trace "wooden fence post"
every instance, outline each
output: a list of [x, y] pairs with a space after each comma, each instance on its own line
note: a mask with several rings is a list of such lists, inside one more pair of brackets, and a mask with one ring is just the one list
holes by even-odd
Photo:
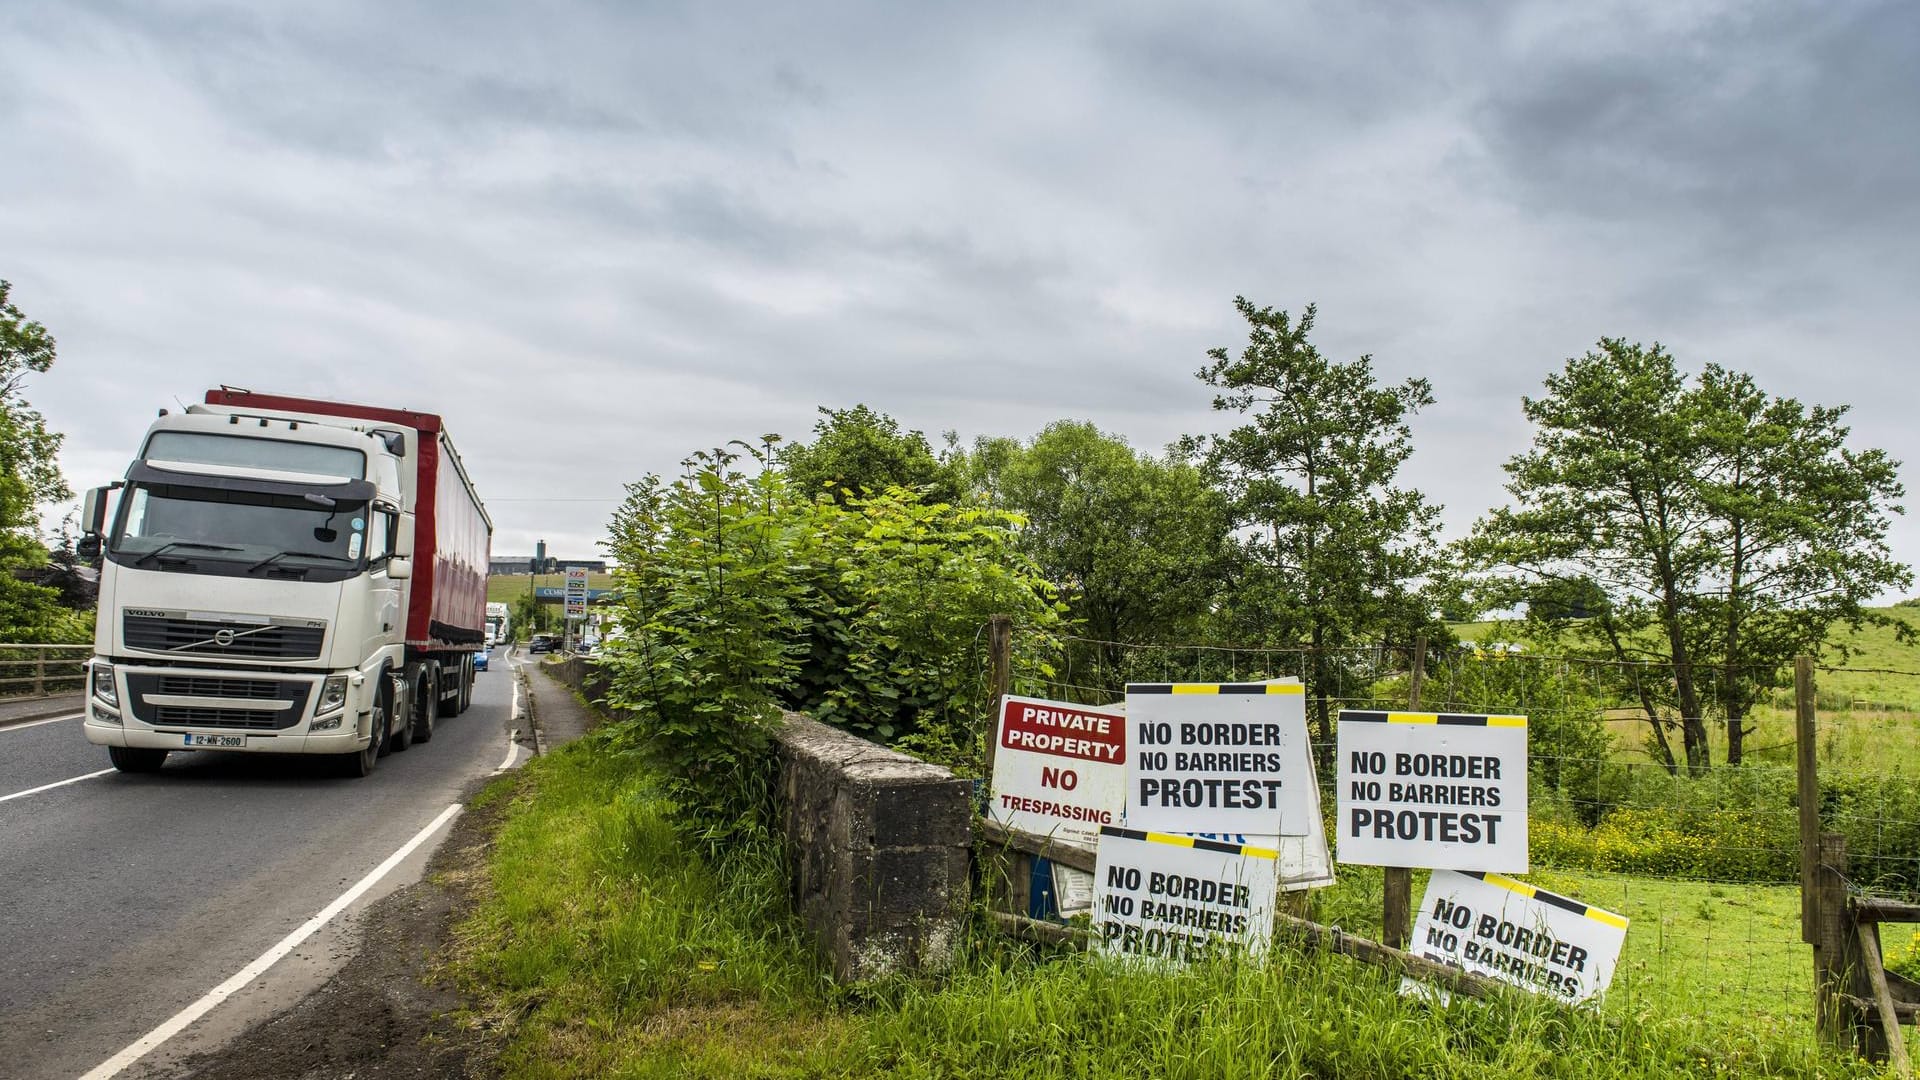
[[994, 767], [998, 724], [1004, 697], [1011, 692], [1011, 616], [1004, 614], [990, 615], [988, 634], [990, 669], [989, 701], [990, 711], [986, 725], [984, 771], [990, 783]]
[[1795, 690], [1797, 799], [1798, 803], [1803, 940], [1810, 944], [1819, 945], [1818, 929], [1821, 917], [1818, 907], [1817, 871], [1820, 860], [1819, 790], [1816, 768], [1816, 700], [1812, 656], [1800, 653], [1795, 660], [1794, 676]]
[[[1403, 867], [1385, 867], [1383, 874], [1382, 944], [1395, 949], [1405, 949], [1411, 936], [1412, 922], [1411, 869]], [[1416, 635], [1411, 658], [1408, 697], [1409, 711], [1419, 711], [1422, 702], [1425, 674], [1426, 634]]]
[[34, 696], [45, 696], [46, 658], [45, 647], [38, 647], [35, 651]]

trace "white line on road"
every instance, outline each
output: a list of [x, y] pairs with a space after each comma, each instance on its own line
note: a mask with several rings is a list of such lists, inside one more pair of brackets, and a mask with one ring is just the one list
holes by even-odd
[[496, 774], [507, 770], [514, 764], [520, 749], [517, 742], [518, 729], [513, 729], [509, 734], [507, 755], [499, 767], [494, 770]]
[[461, 804], [452, 804], [371, 872], [308, 921], [273, 946], [247, 966], [162, 1024], [83, 1076], [80, 1080], [105, 1080], [116, 1075], [188, 1027], [198, 1019], [256, 979], [368, 891], [461, 811]]
[[112, 767], [105, 769], [28, 789], [0, 797], [0, 803], [22, 798], [50, 790], [106, 775], [115, 771]]
[[85, 713], [72, 714], [0, 726], [0, 732], [30, 728], [48, 724], [81, 718]]

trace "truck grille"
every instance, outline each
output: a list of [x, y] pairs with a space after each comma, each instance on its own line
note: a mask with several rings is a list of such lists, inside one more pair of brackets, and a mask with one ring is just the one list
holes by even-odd
[[[192, 674], [175, 671], [145, 671], [129, 670], [125, 677], [133, 717], [154, 727], [186, 727], [267, 731], [291, 728], [301, 723], [314, 683], [309, 680], [285, 680], [223, 677], [210, 674]], [[221, 699], [256, 703], [274, 700], [289, 702], [287, 709], [226, 707], [216, 703]], [[212, 699], [198, 702], [161, 704], [149, 701], [148, 697]]]
[[[127, 614], [123, 618], [123, 634], [128, 647], [145, 651], [265, 659], [315, 659], [321, 654], [325, 628], [275, 625], [262, 625]], [[231, 635], [229, 643], [223, 645], [215, 638], [224, 631]]]
[[157, 692], [164, 695], [255, 699], [275, 698], [280, 695], [281, 683], [270, 680], [234, 679], [193, 676], [163, 675], [159, 677]]
[[299, 718], [299, 713], [274, 711], [172, 706], [159, 706], [154, 709], [155, 718], [151, 721], [155, 726], [263, 730], [271, 730], [290, 725], [281, 722], [289, 717], [296, 723]]

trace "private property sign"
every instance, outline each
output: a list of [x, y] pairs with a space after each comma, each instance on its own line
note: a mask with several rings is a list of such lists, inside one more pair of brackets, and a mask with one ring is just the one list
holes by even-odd
[[1225, 948], [1243, 948], [1256, 954], [1264, 951], [1270, 941], [1276, 891], [1276, 852], [1268, 849], [1106, 826], [1100, 830], [1095, 875], [1094, 929], [1097, 949], [1105, 954], [1180, 963], [1197, 960]]
[[1127, 769], [1126, 824], [1133, 829], [1196, 833], [1239, 833], [1253, 836], [1306, 835], [1319, 812], [1307, 742], [1303, 687], [1297, 683], [1214, 684], [1210, 683], [1128, 684], [1126, 694]]
[[1521, 873], [1528, 869], [1527, 722], [1524, 716], [1411, 713], [1342, 710], [1338, 719], [1337, 778], [1338, 859], [1349, 864]]
[[1101, 826], [1118, 823], [1123, 808], [1127, 735], [1125, 717], [1120, 710], [1008, 695], [1003, 700], [997, 734], [989, 815], [995, 821], [1036, 834], [1054, 836], [1091, 848]]
[[1604, 994], [1615, 968], [1630, 921], [1624, 917], [1496, 874], [1470, 874], [1442, 870], [1432, 874], [1413, 932], [1413, 950], [1428, 959], [1566, 1002], [1584, 1002]]

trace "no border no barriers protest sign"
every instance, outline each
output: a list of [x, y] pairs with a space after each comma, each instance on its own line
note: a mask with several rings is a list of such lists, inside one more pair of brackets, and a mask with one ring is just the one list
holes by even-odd
[[1303, 687], [1297, 683], [1209, 684], [1128, 684], [1126, 695], [1127, 738], [1126, 823], [1130, 829], [1170, 832], [1300, 836], [1308, 834], [1319, 811], [1307, 742]]
[[1276, 852], [1266, 849], [1109, 826], [1100, 830], [1095, 878], [1094, 926], [1097, 949], [1105, 954], [1178, 963], [1192, 962], [1221, 949], [1243, 948], [1254, 954], [1263, 953], [1271, 939], [1276, 885]]
[[1498, 875], [1440, 870], [1433, 872], [1414, 927], [1412, 951], [1428, 959], [1572, 1004], [1600, 997], [1610, 982], [1630, 923], [1626, 917]]
[[1337, 784], [1338, 859], [1349, 864], [1523, 873], [1529, 868], [1527, 724], [1524, 716], [1414, 713], [1342, 710], [1338, 717]]

